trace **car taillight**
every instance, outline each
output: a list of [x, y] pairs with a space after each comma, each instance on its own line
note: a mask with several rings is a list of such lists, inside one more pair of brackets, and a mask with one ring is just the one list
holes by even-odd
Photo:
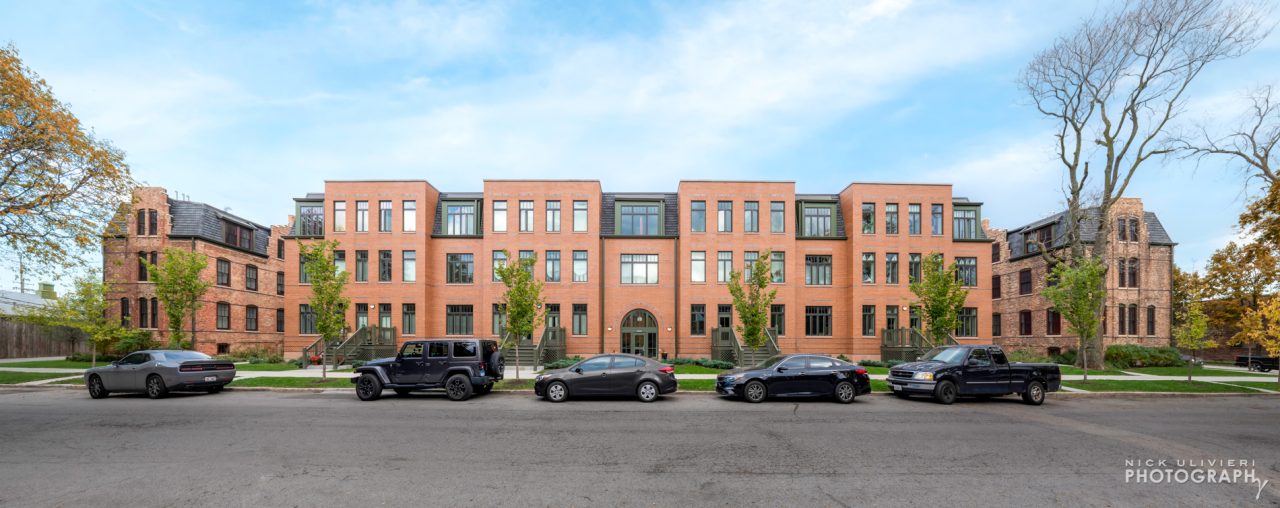
[[199, 365], [194, 365], [190, 366], [180, 366], [179, 370], [182, 372], [197, 372], [203, 370], [203, 366]]
[[674, 367], [670, 366], [665, 366], [661, 368], [660, 367], [659, 372], [667, 374], [670, 374], [674, 372]]
[[863, 375], [867, 374], [868, 371], [864, 369], [859, 369], [855, 370], [855, 372], [856, 374]]

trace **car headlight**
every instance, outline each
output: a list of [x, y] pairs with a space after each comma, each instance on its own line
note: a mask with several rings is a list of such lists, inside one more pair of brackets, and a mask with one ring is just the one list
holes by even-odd
[[536, 384], [536, 382], [540, 382], [544, 377], [544, 375], [540, 374], [536, 376], [534, 380]]
[[735, 374], [730, 377], [730, 379], [736, 382], [745, 379], [746, 376], [745, 373], [738, 373], [740, 374]]
[[913, 375], [913, 379], [919, 380], [932, 381], [934, 377], [934, 372], [917, 372]]

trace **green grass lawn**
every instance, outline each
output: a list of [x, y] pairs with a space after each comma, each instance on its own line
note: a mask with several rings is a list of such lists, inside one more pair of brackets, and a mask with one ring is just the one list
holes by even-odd
[[678, 380], [678, 389], [682, 391], [714, 391], [716, 381], [711, 379], [693, 379], [691, 380]]
[[[1089, 369], [1089, 375], [1111, 375], [1120, 376], [1127, 375], [1123, 371], [1110, 369], [1099, 370], [1093, 369]], [[1072, 366], [1060, 365], [1060, 373], [1063, 375], [1083, 375], [1084, 373], [1083, 369]]]
[[231, 383], [229, 387], [267, 387], [290, 388], [343, 388], [354, 389], [354, 385], [349, 380], [349, 376], [340, 376], [326, 379], [311, 377], [265, 377], [238, 379]]
[[523, 378], [519, 380], [512, 378], [507, 378], [495, 383], [494, 390], [533, 390], [534, 380], [530, 378]]
[[[1185, 377], [1187, 374], [1187, 367], [1145, 367], [1128, 369], [1126, 371], [1151, 375], [1168, 376], [1176, 376]], [[1193, 376], [1197, 377], [1208, 376], [1262, 376], [1275, 377], [1274, 374], [1255, 373], [1244, 371], [1236, 371], [1217, 369], [1208, 369], [1201, 367], [1196, 367], [1193, 371]]]
[[723, 369], [715, 369], [693, 364], [683, 364], [681, 365], [675, 365], [674, 368], [676, 374], [718, 374], [723, 372]]
[[299, 370], [297, 366], [287, 363], [260, 363], [256, 364], [244, 363], [239, 363], [235, 365], [237, 370], [244, 371], [280, 371]]
[[[0, 363], [0, 367], [9, 368], [51, 368], [74, 369], [86, 369], [91, 368], [91, 362], [70, 361], [64, 360], [29, 361], [23, 362]], [[110, 362], [99, 360], [97, 366], [109, 365]]]
[[891, 390], [887, 381], [883, 380], [871, 379], [871, 387], [873, 392], [887, 392]]
[[0, 372], [0, 384], [16, 384], [47, 379], [64, 377], [68, 374], [58, 373], [40, 373], [18, 372]]
[[1273, 381], [1268, 382], [1252, 381], [1232, 381], [1230, 384], [1264, 389], [1274, 391], [1280, 391], [1280, 383]]
[[76, 378], [59, 381], [54, 382], [48, 384], [67, 385], [84, 385], [85, 383], [83, 377], [76, 377]]
[[1068, 387], [1097, 392], [1145, 392], [1210, 393], [1260, 393], [1244, 387], [1203, 382], [1169, 381], [1117, 380], [1092, 380], [1087, 382], [1079, 381], [1063, 381], [1063, 385]]

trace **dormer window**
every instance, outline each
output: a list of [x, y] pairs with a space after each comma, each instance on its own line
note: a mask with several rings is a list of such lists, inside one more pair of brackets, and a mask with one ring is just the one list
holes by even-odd
[[801, 216], [802, 220], [801, 231], [802, 236], [809, 237], [834, 237], [837, 231], [833, 226], [835, 203], [803, 203], [801, 207]]
[[248, 228], [227, 221], [223, 221], [224, 244], [245, 249], [251, 249], [253, 242], [253, 232]]
[[626, 236], [656, 236], [660, 234], [660, 225], [661, 221], [660, 204], [656, 202], [626, 202], [618, 204], [618, 234]]
[[445, 235], [477, 235], [476, 202], [448, 202], [444, 203], [445, 217]]

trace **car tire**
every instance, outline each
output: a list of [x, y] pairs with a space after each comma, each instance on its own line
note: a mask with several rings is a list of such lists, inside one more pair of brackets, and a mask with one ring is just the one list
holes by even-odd
[[92, 399], [103, 399], [108, 397], [110, 393], [102, 382], [100, 376], [96, 375], [92, 375], [87, 382], [87, 388]]
[[852, 403], [856, 398], [856, 389], [854, 385], [847, 381], [841, 381], [835, 385], [833, 393], [836, 402], [844, 404]]
[[1033, 405], [1039, 405], [1043, 404], [1045, 397], [1045, 389], [1043, 383], [1036, 381], [1032, 381], [1028, 386], [1026, 390], [1022, 395], [1022, 399], [1026, 404]]
[[657, 384], [651, 381], [643, 381], [638, 386], [636, 390], [636, 394], [640, 401], [646, 403], [655, 401], [659, 395], [659, 390]]
[[560, 381], [554, 381], [548, 385], [544, 397], [545, 400], [555, 403], [564, 402], [568, 397], [568, 392], [567, 385]]
[[214, 394], [218, 393], [222, 391], [224, 387], [224, 385], [221, 385], [213, 387], [207, 389], [206, 392], [209, 394]]
[[501, 352], [502, 351], [494, 351], [489, 357], [489, 364], [494, 370], [491, 374], [493, 378], [500, 380], [504, 378], [505, 363], [505, 359]]
[[445, 385], [446, 394], [450, 400], [457, 401], [463, 401], [469, 398], [473, 394], [473, 389], [469, 377], [463, 374], [454, 374], [447, 379]]
[[957, 396], [957, 392], [955, 384], [948, 380], [939, 381], [935, 388], [933, 396], [936, 402], [945, 405], [953, 404]]
[[381, 381], [375, 374], [366, 372], [359, 377], [356, 384], [356, 393], [359, 400], [364, 401], [375, 401], [379, 399], [383, 390], [383, 385]]
[[1248, 370], [1252, 372], [1257, 372], [1261, 371], [1261, 366], [1259, 362], [1253, 362], [1249, 364]]
[[153, 374], [146, 378], [146, 393], [149, 398], [154, 399], [162, 399], [168, 395], [168, 390], [161, 376]]
[[394, 391], [395, 392], [397, 396], [408, 396], [412, 391], [411, 389], [403, 388], [395, 388]]
[[760, 403], [767, 399], [767, 389], [761, 381], [754, 380], [747, 383], [743, 389], [743, 397], [747, 402], [754, 403]]

